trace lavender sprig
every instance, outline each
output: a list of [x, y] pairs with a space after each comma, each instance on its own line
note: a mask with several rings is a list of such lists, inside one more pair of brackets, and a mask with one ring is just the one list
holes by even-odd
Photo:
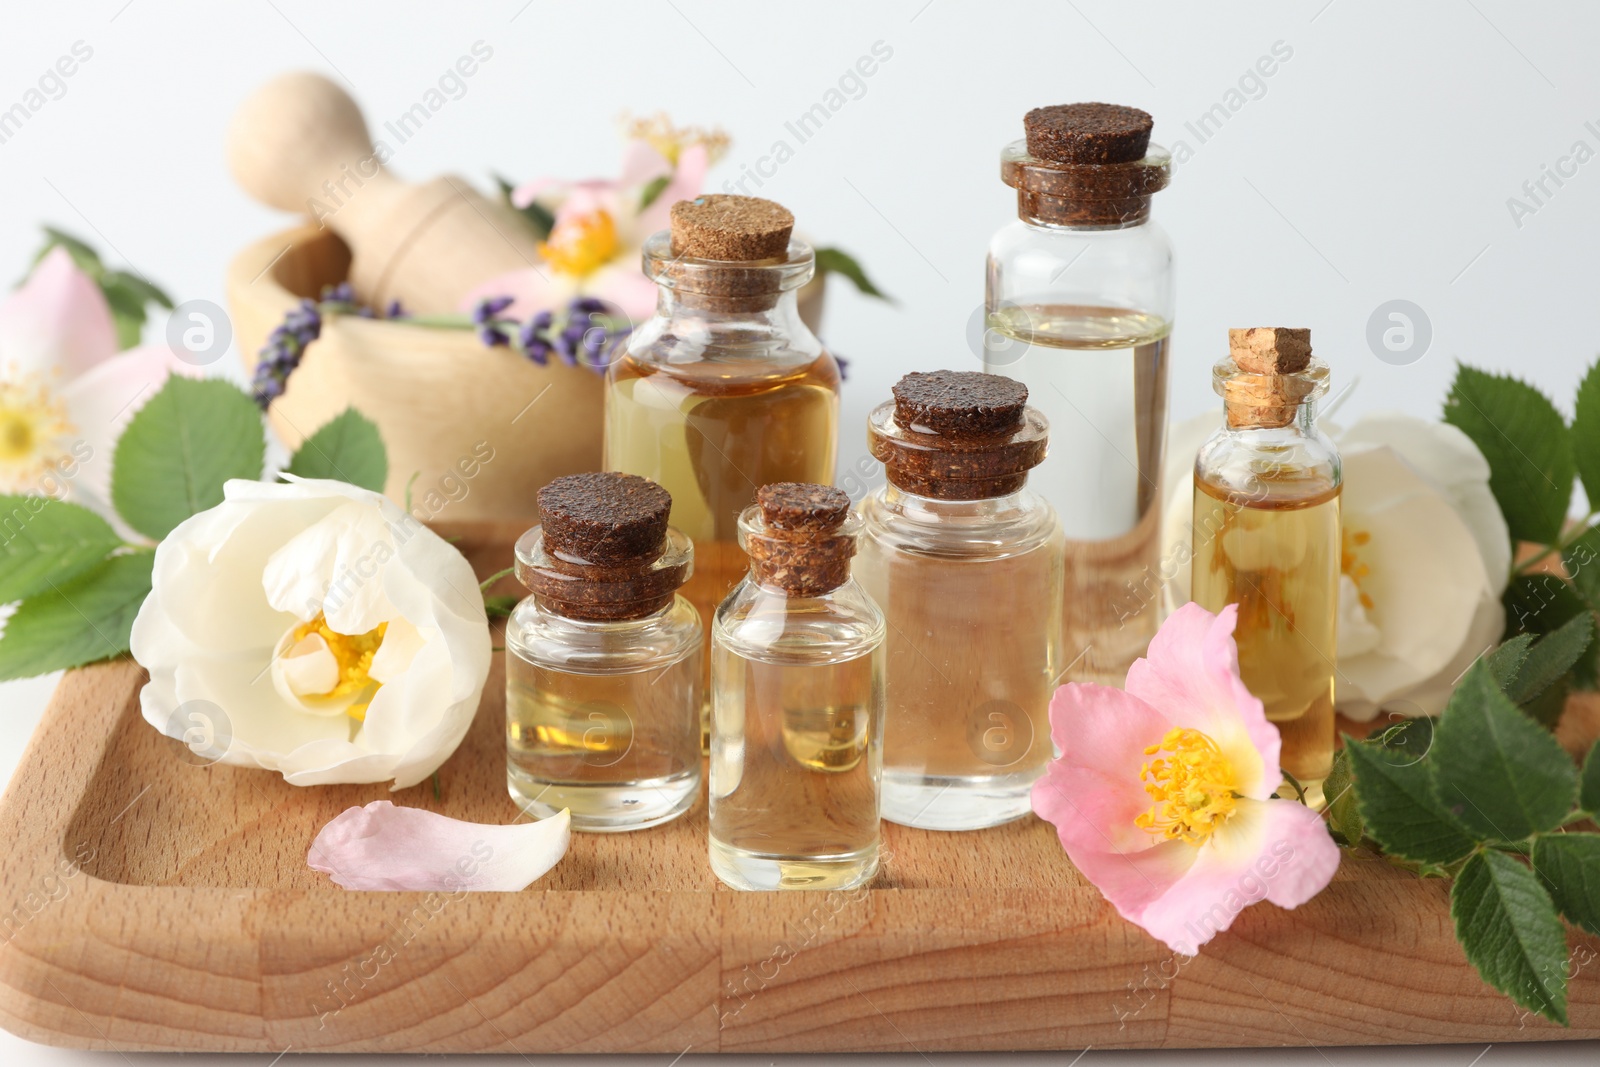
[[[350, 284], [346, 282], [333, 286], [324, 286], [319, 300], [305, 298], [285, 316], [283, 323], [274, 329], [259, 353], [251, 390], [257, 403], [264, 411], [284, 391], [289, 377], [299, 366], [307, 346], [319, 337], [327, 314], [348, 314], [366, 318], [378, 317], [372, 308], [359, 303]], [[398, 301], [392, 301], [384, 318], [399, 319], [409, 317]]]

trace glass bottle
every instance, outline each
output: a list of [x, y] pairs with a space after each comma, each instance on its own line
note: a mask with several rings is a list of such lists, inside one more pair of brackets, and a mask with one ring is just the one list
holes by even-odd
[[980, 373], [943, 371], [905, 376], [869, 418], [869, 448], [887, 468], [887, 483], [863, 501], [864, 537], [856, 573], [888, 619], [887, 698], [884, 756], [884, 818], [925, 829], [966, 830], [1002, 824], [1029, 813], [1031, 786], [1053, 754], [1047, 710], [1060, 666], [1062, 533], [1052, 507], [1024, 485], [1046, 451], [1047, 424], [1027, 403], [1028, 389], [1012, 379]]
[[710, 771], [710, 856], [712, 869], [723, 882], [737, 889], [842, 889], [864, 884], [874, 876], [878, 864], [881, 758], [884, 716], [883, 615], [849, 573], [861, 524], [842, 489], [788, 482], [764, 487], [740, 519], [740, 539], [751, 560], [749, 573], [717, 611], [713, 627], [713, 690]]
[[574, 830], [602, 832], [640, 829], [669, 821], [693, 807], [701, 779], [699, 720], [703, 700], [702, 627], [695, 609], [677, 591], [693, 570], [693, 548], [687, 537], [666, 524], [672, 498], [659, 486], [635, 475], [581, 474], [557, 479], [537, 494], [542, 523], [521, 536], [515, 548], [515, 574], [532, 593], [513, 610], [506, 629], [508, 784], [512, 798], [539, 818], [569, 809]]
[[1310, 804], [1322, 806], [1322, 784], [1331, 767], [1335, 737], [1334, 688], [1338, 594], [1342, 552], [1340, 517], [1341, 461], [1335, 446], [1315, 425], [1315, 404], [1329, 390], [1328, 367], [1311, 355], [1309, 330], [1263, 328], [1230, 331], [1231, 355], [1215, 364], [1212, 383], [1224, 400], [1225, 423], [1200, 449], [1194, 470], [1192, 600], [1214, 613], [1232, 602], [1239, 607], [1235, 633], [1243, 682], [1263, 703], [1282, 740], [1281, 765], [1304, 786]]
[[654, 479], [673, 495], [672, 524], [694, 540], [696, 571], [684, 591], [709, 630], [713, 613], [747, 570], [738, 535], [739, 517], [762, 484], [790, 481], [829, 484], [833, 478], [837, 436], [839, 373], [837, 363], [800, 319], [796, 294], [816, 269], [811, 247], [791, 237], [793, 215], [770, 200], [716, 194], [673, 206], [670, 230], [653, 235], [643, 246], [644, 271], [660, 287], [656, 313], [631, 333], [625, 354], [608, 371], [604, 419], [604, 466]]
[[1170, 181], [1171, 154], [1148, 141], [1153, 122], [1144, 111], [1104, 104], [1076, 104], [1036, 109], [1025, 116], [1026, 137], [1001, 150], [1001, 178], [1017, 191], [1018, 219], [995, 233], [988, 250], [983, 369], [1022, 380], [1051, 427], [1052, 449], [1029, 482], [1058, 512], [1066, 537], [1063, 643], [1067, 680], [1121, 686], [1130, 662], [1142, 655], [1156, 629], [1160, 586], [1161, 472], [1165, 438], [1169, 345], [1174, 306], [1172, 253], [1166, 235], [1150, 218], [1151, 198]]

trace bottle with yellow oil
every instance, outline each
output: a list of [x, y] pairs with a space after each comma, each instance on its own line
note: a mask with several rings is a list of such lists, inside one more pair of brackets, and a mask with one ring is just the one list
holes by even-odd
[[1200, 450], [1194, 472], [1192, 599], [1210, 612], [1238, 604], [1237, 641], [1242, 680], [1261, 701], [1282, 736], [1281, 766], [1302, 785], [1312, 806], [1322, 805], [1322, 784], [1330, 769], [1334, 747], [1334, 688], [1338, 591], [1341, 566], [1340, 492], [1342, 467], [1336, 447], [1315, 425], [1315, 404], [1329, 389], [1328, 366], [1311, 355], [1309, 329], [1254, 328], [1230, 331], [1230, 356], [1215, 364], [1212, 382], [1224, 401], [1225, 423]]

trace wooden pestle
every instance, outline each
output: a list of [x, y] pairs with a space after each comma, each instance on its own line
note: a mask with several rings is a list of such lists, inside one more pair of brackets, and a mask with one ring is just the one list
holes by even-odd
[[296, 72], [274, 78], [247, 99], [234, 116], [227, 134], [227, 157], [236, 180], [252, 196], [268, 206], [304, 214], [336, 232], [353, 253], [349, 279], [362, 300], [381, 309], [397, 298], [410, 313], [455, 312], [467, 291], [494, 276], [538, 263], [538, 240], [525, 221], [503, 205], [485, 197], [458, 176], [442, 176], [417, 185], [400, 180], [382, 165], [399, 146], [380, 142], [375, 146], [358, 105], [339, 85], [316, 73]]

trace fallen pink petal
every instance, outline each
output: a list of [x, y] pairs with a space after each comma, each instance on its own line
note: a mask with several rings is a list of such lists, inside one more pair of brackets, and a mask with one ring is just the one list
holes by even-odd
[[570, 819], [566, 810], [544, 820], [506, 825], [471, 823], [417, 808], [396, 807], [391, 801], [382, 800], [347, 809], [323, 827], [311, 845], [307, 861], [310, 868], [328, 874], [334, 883], [350, 890], [438, 892], [517, 892], [526, 888], [550, 870], [566, 853], [570, 840]]
[[1278, 731], [1266, 720], [1262, 704], [1241, 682], [1233, 633], [1238, 609], [1232, 604], [1216, 616], [1191, 602], [1174, 612], [1152, 641], [1147, 656], [1130, 667], [1125, 690], [1073, 682], [1058, 689], [1050, 709], [1053, 739], [1061, 754], [1033, 787], [1034, 812], [1054, 824], [1070, 860], [1122, 916], [1187, 956], [1230, 925], [1243, 908], [1262, 899], [1292, 909], [1322, 891], [1339, 865], [1340, 853], [1319, 815], [1296, 801], [1273, 797], [1281, 782]]

